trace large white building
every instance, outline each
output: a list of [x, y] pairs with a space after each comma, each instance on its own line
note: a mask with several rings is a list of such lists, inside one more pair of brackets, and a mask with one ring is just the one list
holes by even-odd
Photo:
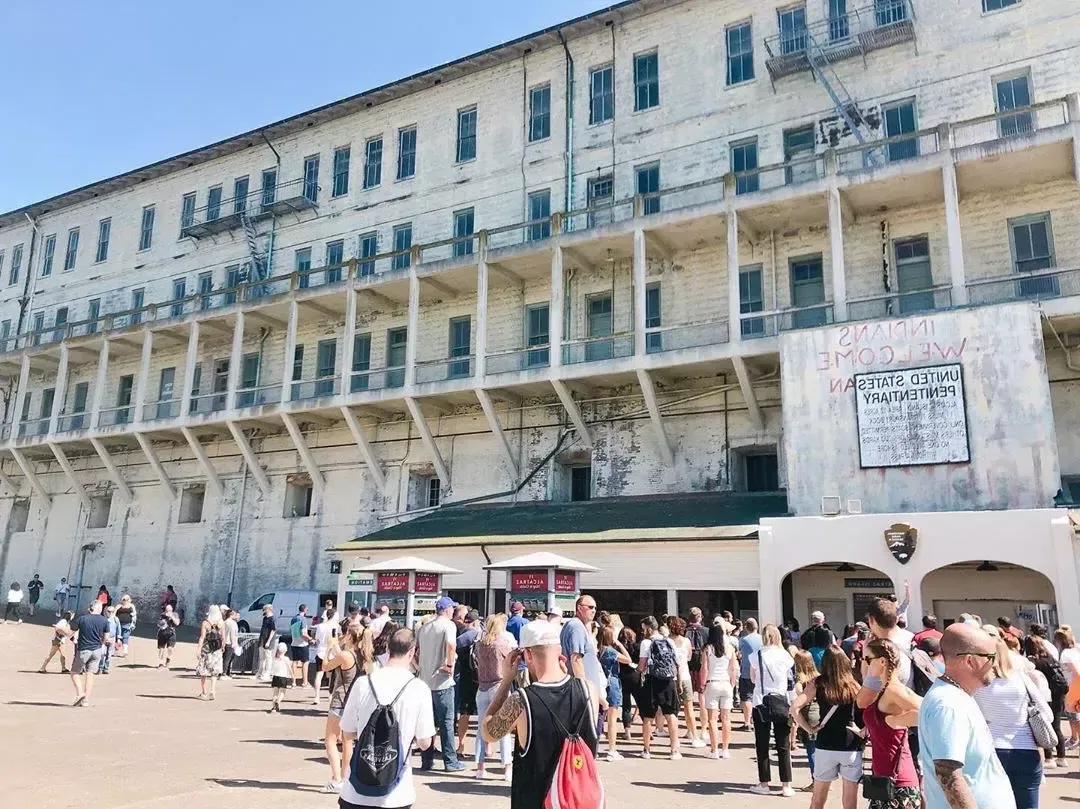
[[[1080, 479], [1080, 354], [1080, 12], [1070, 0], [816, 0], [779, 7], [763, 0], [633, 0], [353, 97], [0, 216], [0, 374], [4, 374], [0, 576], [103, 583], [147, 601], [172, 582], [190, 607], [227, 598], [238, 604], [279, 587], [337, 590], [337, 569], [411, 550], [464, 571], [447, 585], [472, 598], [504, 590], [503, 574], [483, 571], [487, 561], [550, 545], [601, 570], [581, 580], [623, 612], [683, 608], [693, 602], [776, 618], [824, 608], [836, 625], [855, 618], [866, 598], [912, 583], [913, 608], [955, 617], [964, 605], [1029, 617], [1042, 603], [1080, 624], [1077, 539], [1054, 494]], [[919, 541], [904, 565], [885, 546], [888, 531]]]

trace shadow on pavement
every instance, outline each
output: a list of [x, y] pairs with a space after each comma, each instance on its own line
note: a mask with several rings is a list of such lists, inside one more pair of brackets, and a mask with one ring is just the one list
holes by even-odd
[[304, 759], [307, 761], [325, 765], [329, 765], [329, 759], [325, 756], [318, 756]]
[[748, 793], [749, 788], [748, 784], [728, 782], [718, 782], [688, 781], [681, 783], [669, 783], [631, 782], [633, 786], [649, 787], [657, 789], [661, 789], [696, 795], [714, 795], [723, 794], [729, 791], [736, 793]]
[[195, 700], [199, 698], [194, 695], [183, 695], [161, 694], [136, 694], [135, 696], [139, 698], [162, 699]]
[[293, 748], [318, 751], [324, 749], [324, 745], [322, 741], [317, 742], [298, 739], [281, 739], [277, 740], [269, 739], [253, 739], [249, 740], [241, 740], [245, 743], [274, 744]]
[[427, 786], [433, 791], [454, 794], [461, 794], [480, 795], [492, 797], [505, 797], [509, 786], [503, 782], [492, 781], [490, 784], [473, 780], [465, 781], [461, 781], [428, 783]]
[[323, 788], [315, 786], [293, 782], [240, 779], [210, 778], [205, 780], [223, 787], [234, 788], [247, 788], [295, 791], [321, 793]]
[[66, 702], [33, 701], [13, 700], [3, 703], [9, 705], [16, 705], [42, 707], [72, 707], [72, 702]]

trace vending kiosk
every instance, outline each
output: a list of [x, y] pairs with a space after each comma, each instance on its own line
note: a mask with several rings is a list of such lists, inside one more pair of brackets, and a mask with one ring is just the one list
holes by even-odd
[[579, 575], [583, 572], [598, 572], [598, 568], [550, 552], [538, 552], [487, 565], [485, 569], [506, 571], [507, 583], [506, 590], [507, 596], [506, 608], [508, 613], [511, 602], [520, 601], [525, 607], [525, 613], [530, 619], [539, 614], [554, 612], [565, 618], [574, 617], [575, 603], [580, 593]]
[[460, 574], [459, 570], [417, 557], [400, 557], [353, 570], [350, 574], [366, 574], [374, 576], [375, 604], [384, 603], [388, 606], [391, 620], [412, 629], [425, 615], [434, 614], [436, 602], [443, 590], [442, 577], [449, 574]]

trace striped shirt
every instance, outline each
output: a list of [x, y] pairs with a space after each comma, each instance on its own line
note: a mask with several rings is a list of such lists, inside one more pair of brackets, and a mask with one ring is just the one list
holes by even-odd
[[974, 699], [986, 720], [992, 736], [995, 749], [1022, 750], [1039, 750], [1027, 722], [1028, 695], [1021, 674], [1005, 678], [994, 679], [991, 684], [980, 689], [974, 695]]

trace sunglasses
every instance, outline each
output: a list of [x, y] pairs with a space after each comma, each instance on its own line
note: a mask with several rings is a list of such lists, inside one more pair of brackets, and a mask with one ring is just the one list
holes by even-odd
[[996, 661], [997, 653], [962, 653], [961, 656], [965, 656], [982, 658], [992, 662]]

